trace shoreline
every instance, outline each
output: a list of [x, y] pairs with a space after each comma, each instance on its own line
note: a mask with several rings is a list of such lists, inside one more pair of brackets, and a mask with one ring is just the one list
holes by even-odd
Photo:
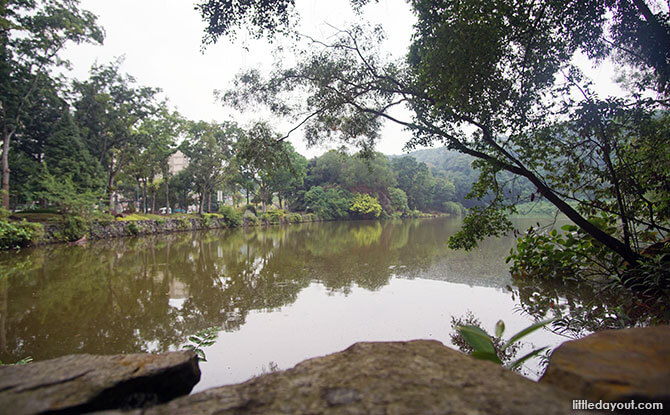
[[279, 217], [265, 218], [253, 216], [245, 216], [236, 221], [217, 214], [206, 214], [201, 217], [167, 217], [163, 219], [123, 220], [95, 220], [87, 221], [82, 218], [75, 217], [75, 221], [64, 221], [53, 223], [29, 222], [9, 222], [15, 224], [26, 224], [35, 230], [31, 238], [27, 239], [22, 246], [6, 247], [0, 251], [57, 244], [81, 244], [88, 240], [102, 240], [126, 237], [206, 230], [245, 228], [261, 226], [287, 225], [291, 224], [351, 220], [384, 220], [426, 218], [448, 216], [444, 214], [422, 213], [415, 217], [407, 217], [376, 219], [355, 218], [324, 220], [312, 213], [304, 214], [292, 212]]

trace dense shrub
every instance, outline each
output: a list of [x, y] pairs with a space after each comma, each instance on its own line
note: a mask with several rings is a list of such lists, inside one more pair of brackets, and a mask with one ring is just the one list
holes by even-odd
[[[511, 272], [513, 276], [518, 277], [532, 276], [544, 279], [573, 279], [578, 273], [592, 277], [613, 277], [622, 270], [622, 261], [603, 245], [575, 225], [564, 225], [562, 234], [555, 229], [548, 231], [544, 231], [531, 227], [524, 236], [518, 239], [516, 247], [510, 251], [510, 255], [506, 260], [512, 263]], [[616, 220], [610, 216], [589, 218], [591, 222], [609, 234], [614, 234], [618, 231]]]
[[43, 228], [41, 224], [31, 223], [25, 221], [17, 222], [9, 222], [5, 220], [0, 220], [0, 249], [7, 249], [27, 246], [39, 240], [43, 236], [44, 232]]
[[138, 235], [140, 231], [140, 229], [136, 222], [128, 222], [126, 226], [126, 232], [130, 235]]
[[403, 214], [409, 210], [408, 205], [408, 199], [406, 193], [402, 189], [396, 188], [391, 188], [389, 191], [389, 196], [391, 201], [391, 205], [393, 209], [393, 211], [398, 213]]
[[243, 213], [236, 209], [231, 206], [221, 206], [219, 211], [225, 222], [227, 226], [232, 227], [239, 227], [242, 223]]
[[407, 216], [411, 218], [417, 218], [421, 217], [421, 212], [418, 210], [412, 210], [407, 212]]
[[365, 218], [379, 218], [382, 211], [382, 208], [377, 198], [367, 194], [356, 193], [349, 210], [351, 211], [354, 216]]
[[286, 220], [290, 223], [299, 223], [303, 221], [303, 216], [298, 213], [288, 213], [286, 216]]
[[244, 216], [243, 221], [244, 219], [244, 224], [250, 226], [254, 226], [258, 225], [259, 221], [257, 217], [255, 215], [251, 214]]
[[463, 207], [460, 203], [451, 201], [447, 201], [449, 202], [444, 202], [442, 206], [442, 211], [445, 213], [452, 215], [460, 215], [464, 213], [463, 211]]
[[89, 232], [89, 223], [82, 217], [74, 215], [64, 215], [61, 221], [61, 229], [55, 233], [55, 237], [59, 240], [64, 241], [75, 241], [80, 239]]
[[285, 211], [280, 209], [278, 210], [269, 210], [261, 215], [260, 219], [264, 222], [270, 224], [278, 224], [282, 222], [282, 219], [285, 215]]
[[307, 209], [316, 214], [321, 220], [330, 220], [347, 218], [349, 215], [349, 211], [353, 198], [351, 193], [343, 189], [336, 187], [325, 190], [320, 186], [315, 186], [305, 193], [305, 200]]

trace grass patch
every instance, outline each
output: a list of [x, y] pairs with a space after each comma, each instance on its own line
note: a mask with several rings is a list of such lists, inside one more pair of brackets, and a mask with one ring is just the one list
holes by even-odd
[[121, 217], [117, 217], [116, 220], [121, 221], [134, 221], [149, 220], [153, 220], [157, 221], [161, 219], [165, 220], [165, 217], [160, 215], [152, 214], [147, 214], [134, 213]]

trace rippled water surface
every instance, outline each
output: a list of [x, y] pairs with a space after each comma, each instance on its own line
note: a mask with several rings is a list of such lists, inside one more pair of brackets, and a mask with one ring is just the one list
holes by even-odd
[[[498, 319], [505, 320], [508, 336], [534, 321], [525, 312], [524, 299], [513, 286], [504, 260], [514, 242], [513, 238], [487, 240], [471, 253], [447, 249], [446, 239], [460, 227], [458, 219], [440, 218], [391, 222], [364, 221], [316, 223], [260, 228], [161, 235], [94, 242], [85, 247], [53, 246], [0, 254], [0, 353], [0, 361], [11, 362], [31, 355], [36, 361], [73, 353], [109, 354], [180, 349], [189, 336], [207, 327], [216, 327], [218, 335], [215, 345], [204, 349], [208, 361], [200, 363], [203, 375], [195, 390], [242, 381], [271, 370], [288, 368], [305, 359], [342, 350], [355, 342], [431, 338], [450, 345], [451, 316], [461, 317], [470, 310], [490, 333]], [[565, 339], [543, 329], [528, 340], [536, 346], [556, 345]], [[529, 377], [538, 369], [536, 363], [527, 368]]]

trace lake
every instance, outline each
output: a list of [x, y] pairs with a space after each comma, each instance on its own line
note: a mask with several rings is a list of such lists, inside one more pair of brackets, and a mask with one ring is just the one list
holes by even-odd
[[[219, 385], [240, 382], [269, 371], [288, 368], [305, 359], [343, 350], [355, 342], [421, 339], [436, 339], [450, 346], [453, 330], [451, 320], [471, 312], [491, 334], [498, 319], [505, 320], [506, 338], [535, 321], [527, 312], [535, 292], [524, 292], [514, 287], [504, 260], [515, 242], [513, 237], [487, 240], [471, 252], [449, 250], [445, 241], [460, 227], [460, 219], [443, 218], [396, 221], [361, 221], [310, 223], [281, 226], [158, 235], [91, 242], [86, 247], [54, 245], [0, 254], [0, 360], [11, 363], [27, 356], [41, 360], [74, 353], [108, 354], [176, 350], [187, 344], [189, 336], [212, 326], [218, 334], [215, 345], [204, 348], [207, 362], [201, 362], [202, 378], [195, 391]], [[567, 339], [543, 328], [530, 336], [522, 352], [533, 347], [558, 345]], [[535, 379], [541, 370], [538, 361], [524, 367], [524, 375]]]

